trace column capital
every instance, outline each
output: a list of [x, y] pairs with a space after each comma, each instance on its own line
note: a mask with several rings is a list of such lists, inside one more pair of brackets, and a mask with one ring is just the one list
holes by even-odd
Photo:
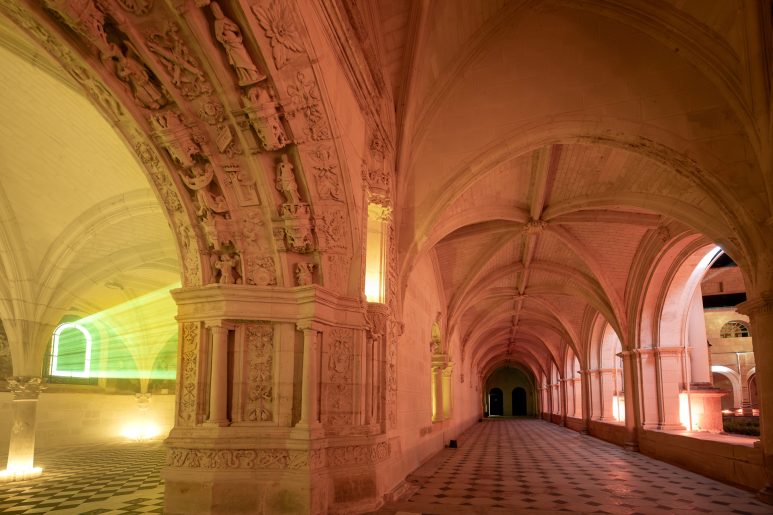
[[736, 310], [743, 315], [752, 316], [760, 314], [766, 314], [773, 313], [773, 291], [766, 291], [755, 298], [748, 299], [745, 301], [736, 305]]
[[47, 387], [42, 384], [42, 377], [20, 376], [13, 376], [8, 378], [7, 378], [9, 390], [13, 395], [15, 400], [30, 400], [37, 399], [41, 391]]

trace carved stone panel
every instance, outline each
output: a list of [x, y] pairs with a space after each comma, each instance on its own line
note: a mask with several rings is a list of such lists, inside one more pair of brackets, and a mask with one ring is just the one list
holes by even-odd
[[197, 407], [200, 403], [198, 398], [200, 330], [200, 324], [196, 322], [182, 323], [182, 344], [181, 349], [180, 372], [178, 379], [178, 426], [194, 426], [198, 421]]
[[252, 5], [252, 10], [270, 41], [274, 63], [277, 69], [281, 69], [291, 60], [293, 56], [304, 51], [300, 36], [296, 28], [290, 3], [282, 0], [272, 0], [268, 3]]
[[352, 329], [335, 328], [325, 334], [326, 348], [326, 361], [327, 365], [325, 373], [326, 380], [324, 387], [326, 393], [323, 397], [325, 404], [322, 416], [325, 423], [332, 426], [348, 426], [354, 424], [354, 367], [355, 359], [354, 336]]
[[267, 422], [274, 420], [274, 375], [273, 371], [274, 363], [274, 334], [272, 326], [267, 324], [247, 324], [245, 335], [245, 348], [247, 356], [247, 381], [243, 416], [245, 420], [261, 422]]

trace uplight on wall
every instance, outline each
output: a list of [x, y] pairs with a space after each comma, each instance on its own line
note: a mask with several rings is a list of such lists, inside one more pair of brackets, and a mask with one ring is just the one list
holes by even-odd
[[387, 225], [390, 214], [390, 209], [381, 205], [370, 203], [368, 209], [366, 253], [365, 294], [368, 302], [381, 303], [385, 302], [386, 251], [387, 247], [386, 243]]

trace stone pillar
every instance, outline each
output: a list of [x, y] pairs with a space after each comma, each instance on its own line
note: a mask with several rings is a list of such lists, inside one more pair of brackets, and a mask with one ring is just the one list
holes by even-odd
[[615, 422], [613, 404], [613, 398], [617, 392], [616, 383], [616, 378], [617, 370], [613, 368], [609, 368], [599, 370], [600, 391], [601, 403], [601, 415], [600, 420], [607, 422]]
[[565, 427], [567, 424], [567, 408], [568, 404], [567, 399], [567, 379], [559, 379], [559, 395], [561, 402], [561, 423], [560, 425]]
[[598, 370], [589, 370], [587, 373], [588, 386], [589, 408], [589, 419], [593, 419], [595, 420], [601, 418], [601, 390], [600, 375]]
[[230, 424], [227, 411], [228, 398], [228, 327], [220, 322], [208, 324], [211, 335], [211, 364], [209, 410], [207, 425], [226, 426]]
[[773, 292], [767, 291], [736, 306], [738, 312], [749, 316], [751, 322], [757, 381], [760, 404], [760, 419], [761, 433], [760, 440], [763, 453], [766, 476], [766, 485], [758, 494], [759, 499], [773, 505]]
[[16, 376], [8, 379], [9, 389], [13, 395], [12, 406], [12, 428], [10, 438], [7, 466], [6, 472], [0, 478], [11, 481], [25, 479], [40, 474], [41, 470], [34, 468], [36, 413], [39, 394], [43, 388], [40, 377]]
[[443, 368], [439, 365], [433, 365], [432, 373], [433, 371], [434, 393], [435, 410], [433, 422], [441, 422], [444, 420], [443, 413]]
[[623, 365], [625, 404], [625, 418], [626, 438], [624, 446], [627, 450], [638, 451], [637, 417], [636, 414], [637, 409], [636, 394], [636, 383], [634, 380], [634, 361], [632, 351], [624, 351], [620, 354], [623, 360]]
[[640, 348], [635, 351], [638, 358], [638, 364], [641, 380], [641, 393], [642, 427], [647, 430], [652, 429], [658, 429], [660, 423], [659, 404], [658, 396], [657, 361], [655, 354], [655, 350], [651, 348]]
[[696, 288], [692, 299], [688, 314], [688, 327], [687, 336], [690, 353], [690, 371], [691, 373], [690, 382], [700, 384], [711, 384], [712, 378], [710, 368], [710, 357], [706, 329], [706, 325], [703, 307], [701, 287]]
[[301, 416], [295, 427], [306, 428], [320, 424], [319, 417], [318, 387], [319, 381], [319, 363], [315, 356], [318, 338], [318, 331], [308, 323], [297, 324], [297, 329], [304, 333], [302, 372], [301, 399]]
[[580, 434], [588, 434], [591, 416], [591, 398], [590, 394], [591, 390], [590, 379], [590, 371], [586, 370], [580, 370], [581, 393], [582, 411], [583, 427]]
[[689, 429], [681, 422], [680, 409], [680, 394], [683, 386], [682, 361], [683, 348], [679, 347], [660, 347], [655, 349], [657, 360], [657, 378], [659, 409], [659, 419], [658, 430], [680, 430]]

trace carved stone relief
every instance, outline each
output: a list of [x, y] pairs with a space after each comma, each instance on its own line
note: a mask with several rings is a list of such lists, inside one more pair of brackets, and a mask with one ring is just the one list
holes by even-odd
[[313, 168], [316, 181], [317, 194], [321, 200], [331, 200], [340, 202], [344, 201], [341, 183], [337, 170], [337, 165], [331, 154], [331, 147], [321, 146], [313, 150], [311, 154], [313, 162]]
[[323, 262], [324, 285], [329, 289], [338, 293], [344, 294], [347, 292], [350, 267], [352, 256], [340, 254], [325, 254]]
[[223, 252], [219, 254], [215, 253], [210, 256], [210, 260], [213, 270], [213, 276], [214, 281], [220, 284], [242, 284], [242, 278], [240, 262], [240, 258], [237, 253]]
[[305, 286], [313, 284], [313, 272], [316, 266], [315, 264], [311, 263], [297, 263], [296, 266], [295, 277], [296, 275], [296, 286]]
[[253, 128], [263, 149], [269, 151], [279, 150], [290, 143], [283, 125], [277, 105], [266, 87], [256, 86], [249, 89], [246, 94], [242, 96], [242, 104], [250, 126]]
[[296, 470], [307, 469], [319, 461], [319, 451], [315, 450], [310, 451], [278, 449], [189, 449], [171, 448], [167, 454], [167, 465], [172, 467], [183, 468], [216, 469], [247, 469]]
[[245, 264], [246, 284], [261, 286], [271, 286], [277, 284], [276, 268], [274, 258], [270, 256], [248, 256], [245, 260]]
[[[293, 138], [298, 144], [309, 140], [316, 141], [326, 140], [331, 138], [330, 128], [325, 118], [322, 106], [320, 93], [315, 80], [307, 80], [304, 72], [297, 72], [295, 83], [288, 86], [287, 91], [290, 105], [285, 107], [287, 116], [293, 128]], [[303, 119], [300, 123], [298, 114]]]
[[312, 225], [311, 216], [308, 204], [302, 201], [295, 177], [294, 168], [287, 155], [283, 154], [276, 168], [276, 187], [283, 195], [285, 202], [280, 207], [280, 215], [284, 225], [284, 232], [285, 248], [293, 252], [306, 253], [313, 251], [314, 247], [312, 232]]
[[239, 86], [248, 86], [266, 79], [265, 75], [257, 68], [244, 45], [240, 29], [236, 23], [225, 16], [217, 2], [211, 2], [210, 7], [214, 18], [213, 27], [215, 38], [223, 47], [228, 59], [228, 63], [232, 66], [236, 73]]
[[335, 249], [347, 249], [346, 237], [347, 233], [347, 222], [344, 209], [339, 207], [330, 207], [323, 210], [321, 214], [317, 218], [317, 234], [320, 240], [320, 246], [322, 250]]
[[136, 103], [143, 108], [154, 110], [159, 109], [168, 103], [166, 96], [161, 85], [157, 83], [151, 72], [142, 62], [138, 54], [127, 40], [124, 44], [127, 48], [125, 52], [116, 45], [111, 45], [108, 53], [103, 57], [103, 61], [112, 64], [112, 70], [116, 77], [127, 85], [130, 92]]
[[153, 5], [153, 0], [116, 0], [121, 7], [127, 11], [137, 15], [145, 15], [152, 9]]
[[182, 39], [179, 33], [179, 28], [175, 23], [169, 22], [162, 29], [146, 32], [146, 44], [149, 49], [158, 56], [160, 62], [167, 72], [171, 83], [178, 88], [182, 95], [188, 99], [193, 99], [203, 94], [208, 94], [212, 92], [212, 88], [206, 78], [201, 66]]
[[331, 447], [326, 450], [328, 466], [337, 466], [355, 464], [372, 464], [381, 462], [389, 458], [391, 454], [391, 447], [388, 442], [379, 442], [379, 443], [368, 445], [354, 445], [338, 447]]
[[272, 0], [266, 5], [253, 5], [252, 10], [269, 39], [273, 58], [276, 68], [280, 69], [288, 63], [293, 55], [304, 51], [299, 34], [296, 29], [289, 3], [279, 0]]
[[327, 366], [327, 379], [326, 412], [323, 419], [331, 426], [345, 425], [351, 425], [353, 421], [354, 410], [353, 397], [354, 352], [353, 331], [349, 329], [335, 328], [327, 336], [329, 340]]
[[273, 329], [271, 325], [261, 324], [248, 324], [246, 328], [246, 350], [248, 357], [248, 382], [244, 416], [246, 420], [263, 422], [272, 421], [274, 416], [273, 383], [273, 374], [274, 352]]
[[260, 205], [260, 200], [255, 182], [250, 178], [248, 174], [240, 170], [238, 166], [230, 166], [225, 168], [226, 181], [232, 188], [235, 193], [240, 206], [244, 207], [249, 206], [256, 206]]
[[197, 421], [197, 393], [198, 377], [199, 333], [199, 324], [194, 322], [182, 324], [182, 340], [181, 359], [178, 396], [178, 424], [185, 426], [195, 425]]

